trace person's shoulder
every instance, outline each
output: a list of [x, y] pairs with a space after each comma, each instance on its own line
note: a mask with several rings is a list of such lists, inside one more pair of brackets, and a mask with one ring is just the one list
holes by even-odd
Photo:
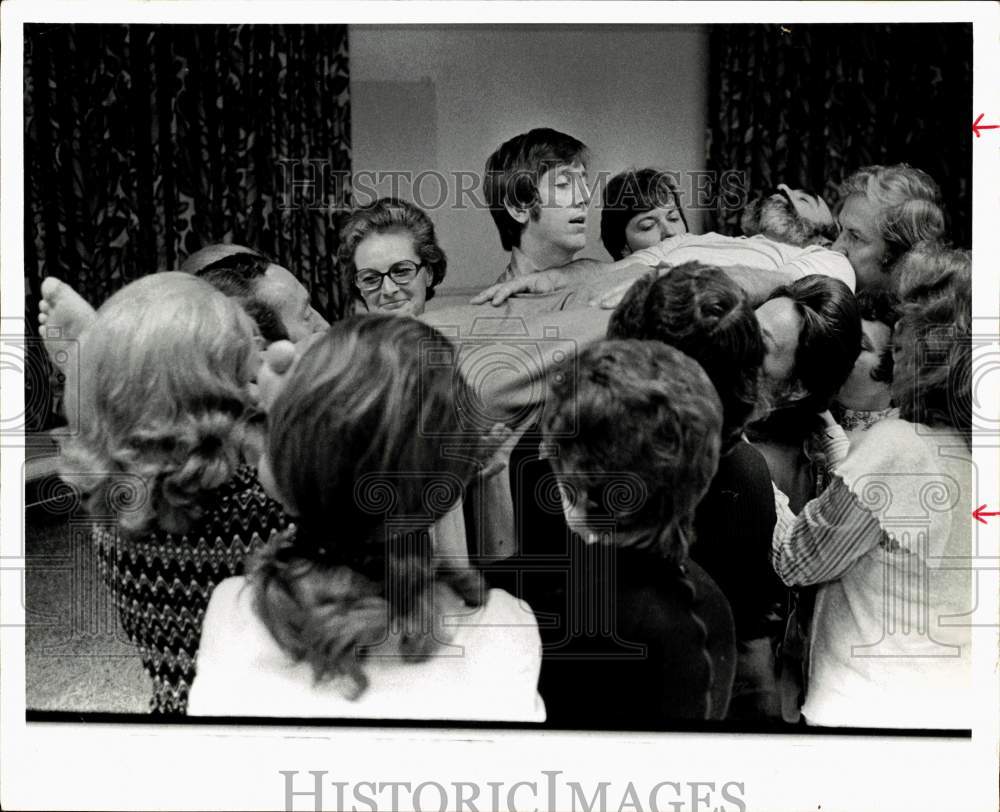
[[922, 426], [892, 416], [879, 421], [866, 431], [857, 436], [848, 454], [837, 467], [837, 473], [850, 487], [858, 487], [870, 481], [873, 476], [906, 474], [936, 470], [933, 460], [935, 453], [928, 432], [921, 432]]
[[476, 610], [480, 622], [484, 625], [499, 625], [509, 628], [517, 628], [530, 629], [537, 632], [537, 622], [530, 606], [524, 601], [517, 598], [505, 590], [497, 588], [492, 588], [487, 591], [485, 602]]
[[216, 584], [208, 601], [208, 608], [205, 615], [205, 622], [226, 616], [237, 615], [247, 607], [251, 588], [245, 576], [238, 575], [231, 578], [227, 578]]
[[938, 446], [962, 445], [964, 441], [956, 430], [945, 427], [931, 426], [902, 419], [897, 413], [886, 417], [876, 422], [865, 431], [856, 433], [852, 441], [852, 453], [857, 452], [902, 459], [902, 455], [925, 455], [938, 456]]
[[714, 631], [730, 638], [734, 635], [734, 620], [731, 605], [721, 588], [708, 572], [695, 561], [689, 558], [685, 564], [686, 573], [695, 591], [695, 611], [710, 624]]
[[246, 640], [254, 635], [258, 623], [251, 602], [250, 590], [246, 577], [239, 576], [225, 579], [215, 586], [210, 597], [203, 621], [198, 649], [198, 664], [199, 670], [227, 667], [234, 657], [241, 658], [247, 651]]
[[838, 279], [846, 284], [854, 292], [856, 285], [856, 277], [853, 267], [844, 255], [827, 247], [818, 245], [810, 245], [804, 247], [786, 246], [788, 253], [786, 260], [786, 265], [799, 269], [802, 275], [818, 274]]
[[726, 235], [718, 232], [707, 232], [697, 235], [688, 233], [682, 236], [685, 243], [711, 243], [742, 242], [751, 239], [741, 235], [737, 236]]
[[716, 582], [701, 565], [689, 557], [681, 567], [665, 562], [649, 566], [649, 578], [627, 584], [618, 584], [619, 631], [627, 637], [660, 646], [687, 645], [695, 631], [690, 621], [695, 616], [707, 621], [713, 630], [720, 626], [731, 635], [733, 622], [729, 601]]
[[766, 460], [759, 450], [746, 440], [740, 438], [725, 455], [720, 457], [719, 466], [741, 473], [745, 472], [749, 475], [757, 477], [763, 477], [770, 481], [770, 472]]
[[876, 422], [866, 431], [858, 435], [852, 447], [854, 449], [871, 451], [880, 449], [905, 447], [919, 440], [919, 432], [916, 424], [902, 419], [897, 416], [890, 416]]
[[[544, 711], [535, 711], [537, 681], [541, 665], [541, 637], [533, 612], [527, 604], [501, 589], [494, 588], [487, 591], [484, 603], [472, 612], [456, 619], [458, 627], [452, 643], [464, 647], [464, 672], [467, 677], [488, 686], [498, 701], [513, 702], [516, 709], [512, 718], [544, 718]], [[524, 703], [533, 709], [529, 713], [519, 706]], [[508, 712], [496, 710], [501, 715], [496, 718], [507, 718]]]
[[646, 265], [652, 267], [666, 261], [670, 253], [680, 247], [705, 241], [712, 242], [710, 238], [723, 236], [714, 234], [700, 235], [686, 233], [668, 237], [655, 245], [635, 251], [615, 264], [623, 267], [628, 264]]
[[727, 602], [723, 592], [711, 575], [695, 560], [688, 558], [684, 565], [685, 574], [694, 585], [699, 602]]
[[511, 660], [512, 655], [532, 661], [540, 657], [541, 640], [537, 622], [530, 605], [501, 589], [493, 588], [487, 591], [484, 602], [473, 610], [450, 618], [446, 621], [449, 626], [455, 627], [457, 643], [471, 646], [479, 660], [500, 660], [499, 668], [514, 665], [517, 671], [521, 668]]

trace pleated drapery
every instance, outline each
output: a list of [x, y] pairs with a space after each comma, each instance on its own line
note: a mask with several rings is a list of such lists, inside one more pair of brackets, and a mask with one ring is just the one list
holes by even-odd
[[[743, 172], [750, 192], [770, 192], [781, 182], [818, 191], [832, 204], [839, 185], [850, 173], [864, 165], [906, 163], [925, 170], [941, 185], [949, 226], [949, 237], [957, 246], [971, 247], [972, 29], [970, 24], [906, 24], [714, 25], [710, 28], [710, 59], [707, 168], [720, 176], [729, 170]], [[713, 209], [707, 213], [708, 228], [738, 235], [739, 206], [717, 186]]]
[[[49, 275], [65, 280], [96, 306], [132, 279], [154, 271], [178, 267], [185, 256], [210, 242], [229, 241], [256, 247], [290, 268], [311, 290], [316, 306], [331, 320], [349, 312], [350, 296], [336, 266], [337, 226], [350, 201], [350, 116], [347, 26], [337, 25], [205, 25], [31, 24], [25, 26], [24, 179], [26, 321], [34, 325], [41, 279]], [[50, 420], [44, 409], [27, 417], [30, 430]], [[28, 364], [45, 364], [39, 357], [26, 359]]]

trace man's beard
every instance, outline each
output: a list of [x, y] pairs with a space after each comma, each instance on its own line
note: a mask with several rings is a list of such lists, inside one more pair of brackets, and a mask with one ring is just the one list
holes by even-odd
[[764, 198], [758, 198], [749, 202], [744, 209], [741, 217], [740, 226], [745, 236], [760, 234], [770, 239], [798, 247], [804, 247], [810, 244], [811, 240], [819, 234], [817, 227], [800, 217], [786, 198], [780, 194], [774, 194]]

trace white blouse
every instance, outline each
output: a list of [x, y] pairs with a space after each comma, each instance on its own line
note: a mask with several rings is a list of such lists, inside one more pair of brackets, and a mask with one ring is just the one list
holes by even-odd
[[188, 703], [188, 715], [330, 718], [414, 719], [541, 722], [545, 719], [544, 705], [537, 690], [541, 661], [541, 645], [536, 619], [528, 606], [502, 590], [490, 589], [482, 607], [461, 607], [440, 617], [440, 649], [423, 662], [404, 661], [401, 657], [370, 655], [362, 666], [370, 684], [361, 696], [353, 700], [346, 697], [338, 680], [315, 683], [309, 663], [293, 661], [276, 642], [253, 609], [253, 588], [244, 577], [224, 579], [214, 590], [205, 617], [195, 676]]

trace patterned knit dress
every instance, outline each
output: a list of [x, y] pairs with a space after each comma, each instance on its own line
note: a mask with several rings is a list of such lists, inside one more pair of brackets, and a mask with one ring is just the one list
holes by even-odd
[[153, 680], [152, 713], [185, 714], [205, 612], [214, 586], [226, 578], [243, 574], [246, 556], [288, 526], [289, 521], [279, 504], [266, 495], [251, 466], [242, 466], [231, 480], [212, 493], [202, 517], [185, 535], [157, 531], [131, 538], [120, 534], [115, 526], [93, 528], [102, 574], [114, 598], [122, 627], [130, 640], [138, 647], [144, 667]]

